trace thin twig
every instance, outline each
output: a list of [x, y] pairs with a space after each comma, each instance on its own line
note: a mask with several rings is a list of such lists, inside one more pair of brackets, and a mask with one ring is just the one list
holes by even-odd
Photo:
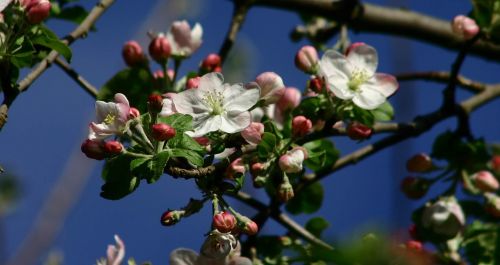
[[250, 1], [246, 0], [234, 0], [234, 11], [231, 22], [229, 30], [223, 43], [219, 51], [219, 55], [223, 64], [227, 58], [229, 52], [236, 41], [236, 37], [239, 31], [240, 30], [248, 12], [249, 6]]
[[[423, 72], [403, 73], [395, 75], [398, 81], [404, 81], [423, 80], [434, 81], [442, 83], [448, 83], [451, 76], [449, 72], [445, 71], [430, 71], [428, 72]], [[467, 89], [472, 92], [479, 92], [484, 90], [487, 85], [483, 83], [477, 82], [460, 75], [457, 75], [457, 85]]]
[[[25, 92], [36, 79], [42, 75], [45, 71], [54, 61], [59, 55], [54, 49], [25, 77], [25, 78], [18, 83], [17, 90], [20, 92], [11, 95], [13, 96], [5, 97], [0, 109], [0, 131], [3, 127], [7, 120], [8, 109], [21, 92]], [[70, 45], [78, 39], [84, 37], [102, 14], [112, 5], [115, 0], [101, 0], [90, 12], [81, 24], [75, 28], [75, 30], [61, 40], [64, 44]]]
[[98, 91], [96, 87], [95, 87], [76, 71], [67, 63], [59, 57], [58, 56], [55, 60], [56, 65], [57, 65], [70, 77], [79, 85], [91, 96], [95, 99], [96, 97], [97, 99]]

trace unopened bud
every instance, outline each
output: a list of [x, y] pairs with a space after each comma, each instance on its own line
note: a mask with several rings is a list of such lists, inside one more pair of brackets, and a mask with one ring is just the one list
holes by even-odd
[[140, 112], [137, 108], [131, 107], [129, 110], [129, 116], [128, 114], [129, 119], [132, 119], [140, 117]]
[[285, 86], [281, 77], [273, 72], [264, 72], [256, 77], [255, 81], [260, 88], [260, 99], [265, 101], [263, 102], [268, 105], [277, 102], [283, 95], [285, 91]]
[[419, 153], [421, 154], [417, 154], [410, 158], [407, 162], [406, 167], [409, 172], [412, 172], [421, 173], [430, 171], [433, 167], [433, 165], [431, 157], [424, 153]]
[[313, 74], [315, 73], [317, 69], [318, 59], [318, 55], [316, 49], [312, 46], [306, 45], [301, 48], [297, 53], [295, 57], [295, 66], [306, 73]]
[[289, 111], [299, 106], [301, 99], [301, 92], [296, 88], [290, 87], [285, 89], [283, 95], [278, 101], [276, 104], [280, 111], [284, 113], [284, 112]]
[[123, 146], [120, 142], [116, 141], [107, 141], [109, 142], [105, 142], [103, 146], [103, 150], [104, 150], [106, 154], [111, 155], [116, 155], [121, 153], [123, 149]]
[[49, 0], [31, 0], [27, 5], [25, 9], [28, 21], [32, 24], [37, 24], [41, 22], [46, 19], [49, 15], [50, 14], [51, 4]]
[[232, 161], [228, 168], [226, 170], [226, 177], [229, 179], [234, 179], [238, 176], [245, 174], [246, 170], [245, 167], [245, 163], [244, 165], [243, 160], [241, 157]]
[[418, 234], [417, 227], [415, 224], [411, 224], [408, 228], [408, 233], [411, 238], [417, 240], [419, 238]]
[[146, 59], [141, 46], [135, 41], [127, 41], [123, 47], [122, 52], [122, 56], [128, 66], [132, 67], [135, 66], [142, 64]]
[[472, 19], [466, 16], [462, 15], [455, 16], [452, 22], [452, 29], [454, 33], [458, 35], [463, 37], [466, 41], [467, 40], [472, 38], [479, 33], [480, 29], [476, 22]]
[[422, 178], [410, 176], [404, 178], [401, 183], [401, 189], [404, 194], [409, 198], [412, 199], [419, 199], [423, 197], [427, 192], [430, 186], [430, 184], [429, 180]]
[[365, 139], [371, 136], [372, 132], [371, 128], [361, 123], [357, 122], [353, 122], [348, 125], [347, 130], [347, 134], [350, 139], [355, 140], [360, 140]]
[[253, 235], [257, 234], [259, 229], [257, 224], [255, 222], [248, 218], [244, 216], [242, 216], [241, 215], [240, 220], [242, 223], [242, 231], [247, 234], [249, 235]]
[[153, 138], [157, 141], [166, 141], [172, 138], [176, 135], [176, 130], [172, 127], [166, 124], [162, 123], [158, 123], [151, 126], [151, 133]]
[[103, 145], [101, 141], [87, 139], [83, 142], [81, 146], [81, 150], [87, 157], [92, 159], [101, 160], [105, 158], [105, 152], [102, 145]]
[[493, 192], [499, 189], [499, 183], [495, 176], [488, 171], [480, 171], [471, 176], [471, 179], [476, 187], [480, 190], [484, 192]]
[[494, 155], [490, 161], [489, 164], [489, 166], [493, 172], [500, 175], [500, 155]]
[[200, 81], [201, 77], [197, 76], [192, 78], [191, 78], [187, 80], [186, 85], [186, 89], [189, 89], [198, 88]]
[[162, 35], [158, 35], [158, 36], [154, 38], [151, 42], [149, 46], [149, 52], [152, 58], [156, 61], [160, 63], [164, 63], [170, 56], [171, 52], [171, 47], [169, 42], [167, 38], [166, 37]]
[[241, 130], [241, 135], [245, 140], [247, 142], [252, 145], [257, 145], [261, 142], [263, 133], [264, 133], [264, 126], [262, 123], [256, 122], [251, 122], [251, 124], [242, 131]]
[[293, 118], [292, 123], [292, 135], [295, 137], [302, 137], [306, 135], [312, 131], [312, 122], [304, 116], [297, 116]]
[[236, 225], [236, 219], [231, 213], [225, 212], [220, 212], [222, 213], [218, 213], [213, 216], [213, 227], [222, 233], [227, 233], [234, 229]]
[[162, 111], [163, 103], [163, 99], [161, 95], [155, 94], [151, 94], [148, 98], [148, 109], [152, 114], [156, 114]]
[[293, 198], [294, 197], [294, 193], [292, 185], [289, 182], [287, 177], [285, 182], [284, 180], [280, 185], [278, 191], [278, 198], [283, 202], [287, 202]]
[[160, 221], [163, 226], [171, 226], [179, 222], [183, 214], [183, 211], [174, 211], [168, 210], [162, 214]]
[[[205, 72], [221, 72], [221, 62], [222, 62], [221, 58], [218, 54], [212, 53], [208, 55], [207, 56], [202, 62], [200, 68]], [[218, 71], [215, 70], [218, 68]]]
[[303, 167], [302, 165], [304, 160], [307, 158], [307, 153], [304, 148], [302, 148], [298, 147], [293, 149], [280, 157], [279, 162], [280, 169], [287, 173], [297, 173], [302, 171]]
[[320, 93], [322, 90], [324, 82], [323, 81], [320, 77], [315, 77], [311, 79], [310, 79], [308, 83], [308, 88], [312, 91], [317, 92], [315, 93]]

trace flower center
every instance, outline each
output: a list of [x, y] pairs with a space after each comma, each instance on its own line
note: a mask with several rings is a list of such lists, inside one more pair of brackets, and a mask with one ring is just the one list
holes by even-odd
[[357, 91], [359, 90], [359, 86], [368, 80], [369, 78], [368, 74], [365, 71], [356, 69], [352, 71], [352, 75], [351, 78], [348, 83], [348, 87], [353, 91]]
[[224, 97], [221, 92], [220, 92], [210, 91], [212, 92], [208, 92], [205, 94], [203, 99], [208, 106], [212, 109], [211, 115], [219, 115], [223, 113], [224, 112], [223, 105]]
[[106, 124], [109, 124], [107, 125], [114, 123], [116, 116], [112, 114], [108, 113], [103, 122]]

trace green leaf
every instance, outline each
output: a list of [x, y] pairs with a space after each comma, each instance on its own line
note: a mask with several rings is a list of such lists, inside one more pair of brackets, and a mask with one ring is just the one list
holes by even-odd
[[318, 182], [316, 182], [311, 184], [304, 189], [289, 201], [286, 205], [286, 210], [291, 213], [295, 215], [302, 213], [310, 214], [315, 212], [320, 209], [323, 201], [324, 193], [322, 185]]
[[332, 167], [339, 157], [339, 151], [335, 148], [333, 143], [326, 139], [320, 139], [304, 144], [303, 147], [308, 151], [308, 157], [305, 161], [305, 165], [309, 168], [316, 172], [329, 169]]
[[191, 130], [193, 129], [192, 124], [192, 120], [193, 120], [192, 116], [184, 114], [177, 113], [166, 117], [159, 117], [158, 120], [159, 122], [167, 124], [176, 129], [177, 132], [180, 133]]
[[163, 151], [155, 155], [152, 161], [152, 174], [150, 178], [148, 179], [148, 183], [153, 183], [157, 181], [160, 178], [164, 171], [164, 169], [170, 157], [170, 152], [166, 151]]
[[205, 152], [205, 149], [193, 139], [189, 136], [184, 133], [177, 133], [176, 136], [169, 140], [167, 144], [170, 148], [185, 149], [194, 151], [199, 153], [202, 154]]
[[148, 67], [136, 67], [134, 68], [128, 68], [119, 72], [107, 82], [100, 90], [97, 99], [105, 101], [113, 101], [114, 95], [117, 93], [122, 93], [126, 95], [131, 105], [139, 109], [141, 113], [147, 112], [147, 100], [149, 95], [155, 91], [149, 89], [153, 81], [153, 78]]
[[133, 160], [132, 160], [130, 164], [130, 171], [134, 172], [137, 168], [139, 168], [145, 164], [146, 162], [150, 161], [150, 158], [137, 158]]
[[393, 119], [394, 117], [394, 110], [392, 106], [389, 102], [390, 101], [385, 101], [384, 103], [377, 108], [373, 110], [371, 110], [372, 115], [373, 114], [375, 121], [389, 121]]
[[263, 159], [267, 158], [268, 157], [273, 153], [275, 148], [277, 144], [276, 137], [275, 135], [271, 133], [265, 132], [262, 136], [262, 141], [257, 145], [257, 149], [259, 157]]
[[490, 24], [492, 19], [493, 5], [495, 1], [496, 0], [472, 0], [473, 8], [472, 14], [471, 14], [474, 19], [481, 28], [485, 28], [489, 27]]
[[76, 24], [81, 24], [82, 21], [87, 17], [88, 13], [82, 6], [76, 5], [77, 6], [73, 6], [65, 8], [61, 10], [57, 13], [54, 12], [51, 17], [72, 22]]
[[111, 159], [106, 162], [102, 172], [102, 177], [106, 183], [101, 187], [101, 197], [111, 200], [117, 200], [122, 198], [131, 193], [139, 186], [140, 180], [138, 177], [132, 175], [130, 170], [130, 166], [132, 158], [124, 155], [120, 155]]
[[325, 218], [320, 217], [316, 217], [314, 218], [313, 218], [308, 221], [305, 226], [306, 230], [307, 230], [317, 237], [321, 237], [322, 232], [327, 228], [330, 226], [329, 222], [324, 219]]
[[31, 42], [35, 45], [38, 45], [46, 47], [56, 51], [60, 54], [70, 63], [72, 55], [71, 49], [67, 45], [60, 41], [56, 34], [49, 29], [42, 25], [41, 24], [38, 28], [42, 34], [38, 34], [33, 38], [31, 38]]
[[181, 157], [185, 158], [192, 164], [196, 166], [203, 166], [203, 163], [204, 161], [202, 156], [196, 152], [192, 150], [184, 149], [171, 149], [170, 152], [173, 157]]
[[465, 229], [464, 235], [464, 239], [462, 243], [465, 249], [466, 256], [470, 264], [498, 264], [498, 254], [494, 254], [499, 250], [498, 242], [499, 234], [498, 234], [500, 226], [497, 224], [487, 223], [483, 223], [479, 221], [475, 221]]

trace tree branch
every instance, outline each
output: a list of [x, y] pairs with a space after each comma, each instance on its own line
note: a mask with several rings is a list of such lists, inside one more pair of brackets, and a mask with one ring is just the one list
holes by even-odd
[[[450, 72], [442, 71], [428, 71], [430, 72], [425, 72], [403, 73], [395, 75], [398, 81], [403, 81], [424, 80], [433, 81], [443, 83], [448, 83], [451, 77]], [[487, 85], [483, 83], [477, 82], [460, 75], [457, 75], [457, 85], [467, 89], [472, 92], [479, 92], [484, 90]]]
[[[18, 83], [17, 89], [19, 93], [11, 94], [13, 96], [5, 97], [0, 109], [0, 131], [3, 127], [7, 120], [8, 109], [21, 92], [25, 92], [36, 79], [42, 75], [45, 71], [56, 59], [59, 55], [57, 51], [52, 50], [25, 78]], [[75, 30], [61, 40], [64, 44], [70, 45], [79, 38], [84, 37], [102, 14], [113, 4], [114, 0], [101, 0], [91, 11], [81, 24], [75, 28]]]
[[[254, 5], [280, 8], [303, 13], [306, 12], [317, 15], [321, 15], [334, 20], [348, 23], [350, 28], [354, 30], [387, 34], [391, 34], [407, 38], [411, 38], [434, 44], [445, 48], [458, 50], [462, 48], [465, 41], [461, 37], [454, 34], [451, 29], [450, 22], [429, 16], [416, 12], [409, 11], [404, 9], [384, 7], [371, 4], [359, 4], [356, 9], [352, 3], [357, 1], [308, 0], [255, 0]], [[485, 40], [479, 40], [470, 49], [471, 54], [490, 60], [500, 61], [500, 46]]]
[[222, 63], [224, 63], [230, 50], [235, 43], [237, 34], [241, 28], [242, 25], [245, 19], [250, 6], [250, 1], [246, 0], [234, 0], [234, 11], [229, 30], [223, 43], [219, 51], [219, 56], [221, 57]]
[[94, 98], [94, 99], [97, 98], [98, 92], [97, 88], [95, 87], [89, 82], [79, 74], [67, 63], [59, 57], [58, 56], [55, 60], [56, 65], [57, 65], [70, 77], [87, 92], [90, 96]]

